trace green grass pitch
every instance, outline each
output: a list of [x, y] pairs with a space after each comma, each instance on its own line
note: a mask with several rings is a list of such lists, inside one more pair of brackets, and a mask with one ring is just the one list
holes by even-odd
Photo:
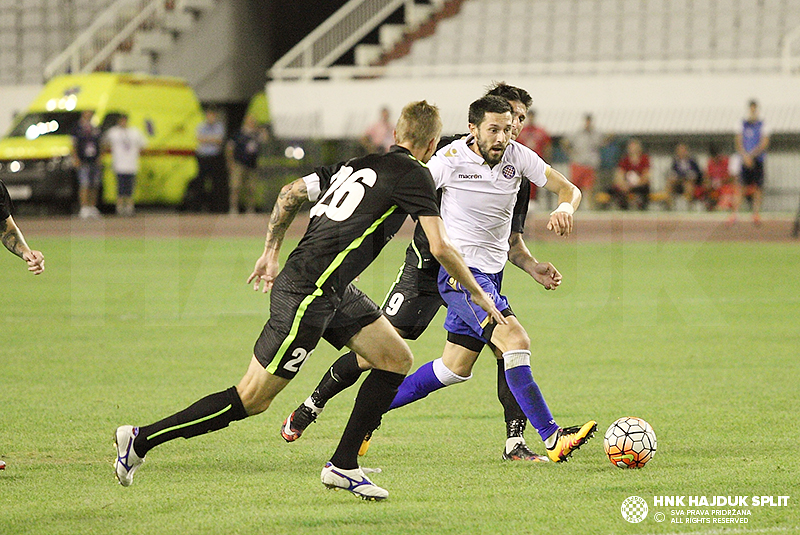
[[[428, 399], [388, 414], [362, 464], [384, 469], [373, 479], [391, 492], [388, 502], [365, 503], [347, 493], [327, 491], [319, 481], [320, 470], [334, 449], [352, 405], [355, 389], [338, 396], [298, 443], [285, 444], [278, 433], [281, 420], [307, 395], [338, 352], [323, 342], [298, 376], [266, 413], [191, 441], [177, 440], [153, 450], [130, 488], [119, 487], [112, 474], [112, 432], [119, 424], [147, 424], [236, 383], [246, 369], [254, 341], [267, 317], [269, 299], [244, 283], [262, 246], [259, 239], [62, 238], [35, 239], [48, 261], [44, 276], [30, 277], [20, 260], [0, 253], [0, 285], [3, 312], [0, 337], [0, 455], [9, 465], [0, 475], [0, 534], [310, 534], [689, 533], [800, 533], [798, 441], [800, 437], [800, 250], [792, 244], [569, 242], [529, 244], [539, 259], [552, 261], [565, 275], [561, 289], [548, 293], [510, 265], [503, 288], [532, 340], [534, 374], [559, 424], [572, 425], [596, 418], [599, 433], [566, 464], [533, 465], [499, 459], [505, 436], [492, 356], [484, 351], [469, 382], [432, 394]], [[696, 507], [654, 507], [653, 496], [717, 496], [791, 496], [786, 507], [747, 507], [746, 524], [689, 523], [675, 513]], [[643, 470], [621, 470], [611, 465], [602, 451], [602, 434], [612, 421], [628, 414], [650, 421], [658, 436], [658, 454]], [[396, 239], [357, 284], [380, 303], [403, 258], [404, 240]], [[441, 312], [423, 338], [411, 344], [417, 366], [438, 356], [444, 341]], [[619, 511], [624, 499], [635, 494], [650, 504], [649, 516], [639, 524], [626, 523]], [[528, 444], [542, 451], [535, 430], [527, 429]]]

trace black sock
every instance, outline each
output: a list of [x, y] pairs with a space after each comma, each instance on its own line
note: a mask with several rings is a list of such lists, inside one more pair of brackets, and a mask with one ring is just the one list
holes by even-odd
[[222, 429], [228, 426], [230, 422], [245, 419], [247, 415], [235, 386], [227, 390], [206, 396], [185, 409], [153, 424], [141, 427], [134, 441], [133, 447], [137, 455], [143, 457], [153, 448], [165, 442], [181, 437], [188, 439], [195, 436]]
[[506, 423], [507, 438], [512, 438], [523, 437], [525, 428], [526, 428], [527, 420], [523, 418], [524, 419], [515, 419], [507, 420]]
[[[497, 359], [498, 370], [497, 379], [497, 392], [498, 398], [504, 409], [504, 418], [506, 422], [507, 432], [507, 437], [521, 437], [524, 430], [527, 418], [522, 410], [508, 385], [505, 372], [505, 368], [503, 359]], [[519, 424], [520, 419], [523, 422]]]
[[387, 411], [397, 392], [399, 386], [405, 378], [404, 374], [380, 370], [372, 370], [361, 386], [348, 422], [338, 446], [330, 461], [337, 467], [345, 470], [358, 468], [358, 451], [364, 438], [368, 432], [374, 431], [380, 424], [382, 415]]
[[311, 396], [312, 400], [317, 407], [323, 408], [328, 401], [345, 389], [356, 383], [360, 376], [365, 371], [358, 366], [355, 352], [352, 351], [343, 355], [336, 360], [328, 370]]

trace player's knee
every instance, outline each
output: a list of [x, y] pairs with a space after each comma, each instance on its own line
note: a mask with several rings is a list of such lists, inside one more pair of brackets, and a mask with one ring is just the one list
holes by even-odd
[[398, 367], [398, 372], [407, 374], [410, 370], [413, 364], [413, 355], [410, 349], [406, 348], [403, 351], [399, 352], [395, 359], [396, 364]]
[[525, 330], [521, 325], [512, 325], [504, 337], [503, 344], [505, 346], [504, 350], [506, 351], [523, 349], [524, 350], [530, 350], [530, 339]]
[[248, 373], [239, 383], [236, 387], [237, 392], [247, 415], [251, 416], [262, 413], [267, 410], [279, 389], [266, 388], [263, 382], [253, 375]]
[[238, 390], [242, 404], [248, 416], [256, 415], [266, 411], [269, 407], [273, 398], [269, 398], [256, 391], [246, 389], [242, 390]]

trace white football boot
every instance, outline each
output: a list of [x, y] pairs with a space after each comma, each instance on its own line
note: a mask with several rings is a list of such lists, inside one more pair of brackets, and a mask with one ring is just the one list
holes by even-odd
[[372, 501], [383, 500], [388, 497], [388, 491], [376, 485], [366, 476], [361, 468], [345, 470], [336, 467], [328, 462], [322, 470], [321, 476], [321, 480], [324, 485], [331, 489], [343, 489], [348, 491], [363, 499]]
[[117, 452], [117, 457], [114, 464], [115, 470], [115, 475], [121, 485], [126, 487], [132, 484], [134, 473], [144, 462], [144, 458], [140, 458], [133, 449], [133, 442], [138, 433], [139, 429], [129, 425], [118, 427], [115, 433], [114, 442]]

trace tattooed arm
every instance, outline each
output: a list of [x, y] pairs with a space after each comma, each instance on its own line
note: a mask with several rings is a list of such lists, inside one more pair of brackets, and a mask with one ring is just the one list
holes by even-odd
[[27, 244], [21, 232], [15, 223], [12, 216], [9, 216], [0, 226], [2, 233], [1, 238], [4, 246], [12, 253], [18, 256], [27, 262], [28, 266], [28, 270], [37, 275], [44, 271], [44, 258], [40, 251], [31, 250]]
[[286, 231], [305, 201], [309, 200], [307, 187], [304, 179], [298, 179], [283, 187], [273, 208], [269, 221], [264, 251], [257, 261], [254, 270], [248, 279], [248, 283], [254, 282], [254, 290], [258, 290], [260, 283], [264, 283], [262, 291], [266, 293], [270, 290], [279, 271], [278, 257]]

